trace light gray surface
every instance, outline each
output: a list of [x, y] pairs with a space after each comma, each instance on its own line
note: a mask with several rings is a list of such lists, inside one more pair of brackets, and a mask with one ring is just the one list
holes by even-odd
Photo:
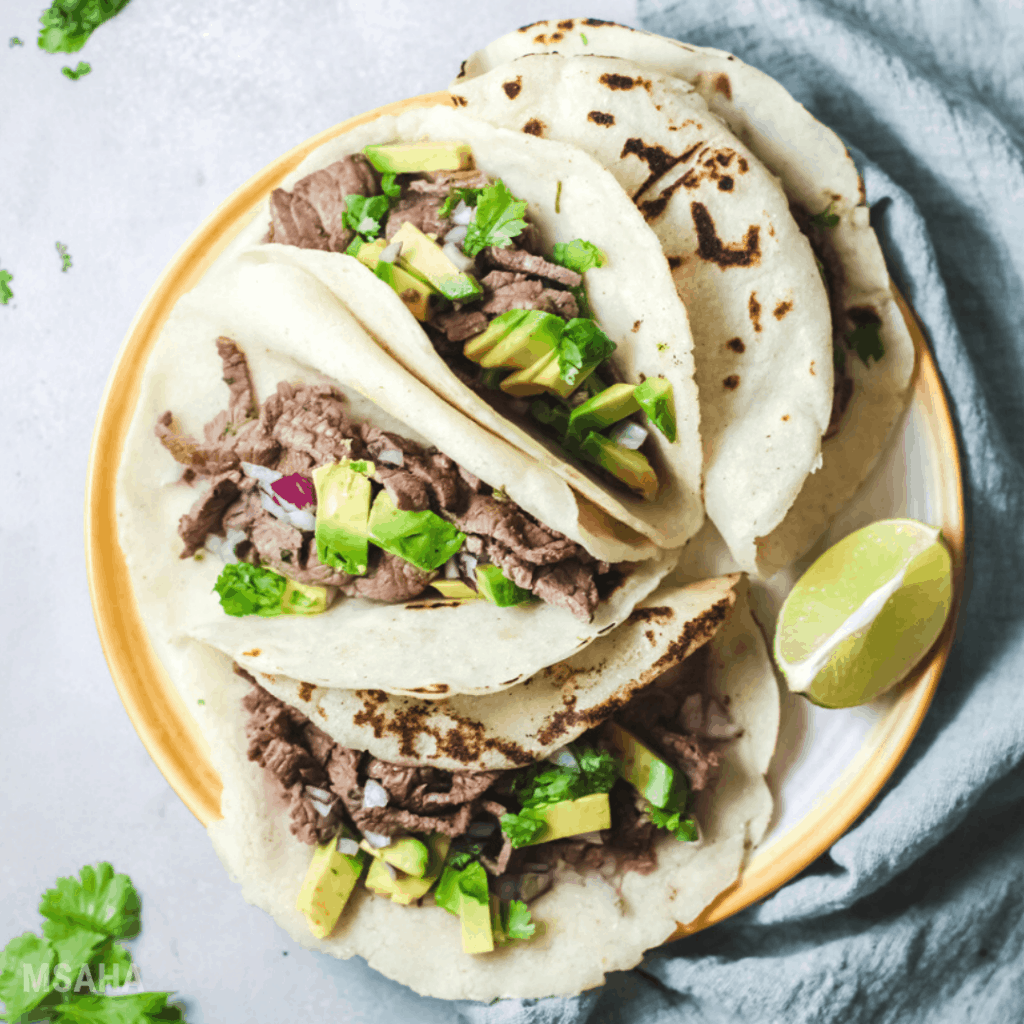
[[[202, 829], [164, 780], [134, 732], [110, 678], [94, 628], [84, 570], [82, 512], [87, 455], [101, 394], [122, 338], [151, 285], [185, 239], [221, 200], [269, 161], [324, 128], [371, 107], [445, 86], [467, 53], [520, 24], [569, 13], [532, 0], [515, 6], [466, 2], [346, 4], [298, 0], [222, 0], [216, 4], [139, 0], [98, 30], [78, 55], [47, 55], [35, 46], [37, 11], [45, 6], [0, 1], [0, 267], [13, 273], [14, 300], [0, 311], [0, 368], [3, 374], [2, 437], [13, 438], [6, 477], [7, 502], [0, 523], [0, 781], [0, 947], [16, 934], [39, 927], [38, 898], [56, 879], [104, 858], [132, 877], [143, 899], [143, 933], [132, 945], [146, 988], [177, 991], [192, 1024], [279, 1021], [444, 1021], [453, 1017], [449, 1004], [421, 998], [371, 971], [361, 960], [341, 962], [297, 948], [265, 915], [246, 905], [223, 871]], [[635, 24], [633, 2], [591, 0], [585, 15]], [[89, 61], [94, 71], [75, 83], [60, 75], [61, 66]], [[63, 274], [55, 242], [66, 244], [74, 265]], [[15, 34], [26, 46], [6, 46]]]

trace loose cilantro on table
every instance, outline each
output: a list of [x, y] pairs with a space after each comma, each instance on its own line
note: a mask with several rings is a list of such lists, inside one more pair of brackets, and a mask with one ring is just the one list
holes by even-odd
[[507, 247], [527, 226], [524, 216], [527, 206], [526, 200], [517, 200], [500, 179], [481, 190], [476, 205], [476, 212], [468, 227], [467, 235], [462, 247], [466, 256], [475, 256], [486, 247]]
[[24, 46], [24, 42], [18, 36], [14, 36], [9, 38], [9, 47], [12, 48], [16, 46]]
[[68, 66], [62, 67], [62, 74], [71, 80], [76, 81], [85, 75], [91, 73], [92, 69], [90, 64], [81, 60], [74, 69]]
[[464, 201], [468, 207], [476, 207], [480, 194], [484, 192], [482, 188], [472, 188], [452, 187], [438, 212], [438, 217], [442, 219], [450, 217], [455, 208], [460, 201]]
[[671, 833], [677, 840], [689, 842], [695, 841], [700, 837], [696, 821], [686, 813], [685, 808], [678, 808], [673, 811], [669, 808], [661, 809], [648, 802], [646, 812], [655, 826]]
[[590, 44], [588, 44], [588, 42], [587, 38], [585, 34], [581, 32], [580, 34], [581, 38], [582, 41], [585, 46]]
[[886, 354], [880, 335], [881, 324], [876, 322], [858, 325], [850, 334], [847, 339], [849, 345], [861, 359], [865, 366], [869, 366], [871, 357], [877, 362]]
[[220, 603], [227, 614], [235, 616], [254, 614], [269, 617], [281, 614], [281, 600], [287, 584], [284, 577], [268, 569], [242, 562], [225, 565], [213, 589], [220, 597]]
[[55, 0], [40, 18], [42, 26], [38, 39], [38, 47], [50, 53], [66, 52], [70, 53], [80, 50], [94, 30], [121, 11], [130, 0]]
[[818, 227], [823, 228], [833, 228], [839, 223], [840, 219], [839, 215], [831, 212], [833, 202], [830, 202], [826, 208], [811, 217], [812, 223]]
[[611, 355], [617, 346], [604, 333], [593, 320], [584, 318], [573, 318], [566, 324], [558, 344], [559, 375], [567, 384], [574, 384], [591, 369], [599, 364]]
[[356, 233], [364, 241], [372, 240], [381, 234], [383, 222], [392, 204], [388, 195], [371, 196], [349, 195], [346, 199], [346, 211], [343, 216], [344, 226]]
[[13, 296], [13, 292], [8, 283], [13, 280], [13, 275], [9, 272], [5, 270], [0, 270], [0, 304], [6, 305]]
[[592, 268], [603, 266], [607, 261], [606, 254], [597, 246], [586, 240], [578, 238], [566, 243], [556, 243], [553, 248], [552, 257], [552, 262], [581, 274]]
[[72, 267], [72, 259], [68, 252], [66, 245], [58, 241], [55, 243], [55, 247], [61, 257], [62, 263], [62, 272], [66, 272]]

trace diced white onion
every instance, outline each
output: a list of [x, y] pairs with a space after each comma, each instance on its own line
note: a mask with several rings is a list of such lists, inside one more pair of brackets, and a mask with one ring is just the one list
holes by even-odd
[[302, 508], [288, 513], [287, 521], [297, 529], [304, 531], [315, 531], [316, 525], [316, 521], [315, 514], [307, 508]]
[[458, 246], [452, 242], [446, 242], [443, 247], [442, 250], [448, 258], [459, 270], [464, 272], [469, 270], [475, 266], [475, 261], [473, 258], [466, 256]]
[[468, 227], [464, 225], [460, 225], [451, 229], [445, 236], [445, 242], [455, 244], [461, 247], [467, 236], [468, 232]]
[[244, 474], [257, 480], [265, 487], [269, 489], [272, 484], [283, 477], [283, 474], [271, 468], [248, 462], [242, 461], [239, 465]]
[[460, 552], [456, 557], [460, 560], [462, 571], [469, 576], [474, 576], [478, 563], [477, 557], [468, 552]]
[[260, 496], [260, 501], [262, 508], [276, 518], [287, 523], [290, 523], [291, 510], [286, 509], [273, 498], [265, 492], [261, 491]]
[[332, 802], [333, 798], [330, 792], [324, 789], [312, 786], [308, 784], [305, 788], [307, 794], [317, 799], [328, 803]]
[[403, 242], [393, 242], [384, 249], [378, 258], [378, 262], [393, 263], [400, 257]]
[[208, 535], [204, 546], [206, 550], [216, 555], [226, 564], [237, 563], [239, 559], [235, 552], [235, 546], [245, 539], [245, 532], [238, 529], [229, 529], [223, 538], [212, 534]]
[[358, 844], [355, 840], [348, 838], [339, 838], [336, 845], [337, 852], [349, 856], [356, 856], [360, 853]]
[[457, 556], [453, 556], [444, 564], [444, 578], [447, 580], [456, 580], [460, 578], [459, 562]]
[[389, 795], [386, 789], [377, 781], [373, 779], [369, 779], [366, 784], [364, 790], [362, 803], [363, 809], [376, 808], [382, 808], [387, 806], [389, 801]]
[[332, 809], [330, 805], [322, 801], [311, 798], [311, 802], [314, 807], [322, 817], [328, 817], [330, 814]]
[[397, 467], [404, 467], [404, 453], [397, 449], [385, 449], [377, 455], [377, 461], [386, 465]]
[[564, 768], [573, 769], [578, 767], [578, 761], [567, 746], [554, 751], [548, 755], [546, 760]]
[[451, 217], [451, 221], [457, 225], [468, 225], [472, 220], [475, 214], [475, 208], [468, 206], [464, 200], [460, 200], [453, 210]]
[[680, 710], [678, 721], [683, 730], [690, 733], [699, 733], [703, 726], [703, 711], [701, 694], [692, 692], [684, 701]]
[[363, 836], [372, 847], [377, 848], [383, 848], [391, 845], [391, 837], [369, 831], [363, 831]]
[[609, 879], [617, 872], [617, 865], [614, 859], [608, 859], [601, 864], [598, 869], [600, 875], [605, 879]]
[[614, 425], [608, 432], [608, 436], [614, 441], [631, 450], [639, 449], [646, 440], [649, 432], [645, 427], [633, 421], [625, 420]]
[[604, 841], [601, 836], [600, 831], [591, 831], [593, 832], [580, 833], [570, 837], [575, 841], [583, 842], [594, 845], [603, 845]]

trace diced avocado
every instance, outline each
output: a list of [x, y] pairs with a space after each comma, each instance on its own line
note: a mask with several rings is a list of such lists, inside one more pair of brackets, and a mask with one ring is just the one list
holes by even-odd
[[533, 600], [533, 593], [518, 586], [507, 577], [499, 566], [489, 564], [476, 566], [476, 578], [480, 594], [492, 603], [500, 607], [507, 607]]
[[329, 604], [329, 591], [327, 587], [303, 584], [288, 578], [284, 592], [281, 599], [281, 610], [287, 614], [316, 614], [325, 611]]
[[402, 249], [396, 265], [433, 287], [444, 296], [453, 301], [469, 302], [479, 298], [483, 293], [482, 287], [474, 277], [458, 269], [438, 244], [429, 238], [410, 221], [405, 221], [391, 239], [391, 243], [402, 243]]
[[468, 340], [464, 347], [464, 355], [471, 360], [477, 362], [498, 343], [506, 337], [526, 316], [529, 311], [518, 309], [511, 309], [493, 319], [484, 331]]
[[531, 310], [496, 344], [477, 361], [485, 368], [501, 367], [521, 370], [531, 366], [538, 360], [555, 350], [565, 322], [558, 317], [540, 310]]
[[354, 857], [337, 852], [338, 835], [328, 843], [317, 847], [296, 901], [296, 906], [305, 916], [311, 932], [318, 938], [325, 938], [330, 934], [342, 912], [362, 872], [366, 857], [360, 850]]
[[449, 170], [454, 171], [472, 169], [474, 165], [470, 144], [454, 141], [418, 141], [420, 142], [371, 145], [364, 147], [363, 152], [377, 171], [384, 173], [408, 173]]
[[368, 560], [367, 530], [371, 492], [370, 477], [373, 472], [373, 464], [368, 462], [342, 462], [321, 466], [312, 471], [317, 497], [315, 537], [318, 557], [322, 562], [352, 575], [363, 575], [367, 572]]
[[387, 896], [394, 902], [404, 905], [409, 904], [425, 895], [440, 876], [451, 842], [450, 837], [435, 832], [426, 839], [426, 844], [429, 851], [429, 862], [423, 875], [419, 878], [399, 871], [393, 879], [387, 868], [383, 857], [373, 857], [365, 883], [366, 887], [379, 894]]
[[423, 842], [412, 836], [403, 836], [394, 840], [388, 846], [377, 848], [371, 846], [364, 840], [359, 846], [373, 856], [382, 859], [404, 873], [418, 878], [423, 876], [427, 869], [430, 858], [429, 850]]
[[611, 817], [608, 793], [596, 793], [575, 800], [534, 807], [530, 809], [531, 816], [543, 818], [548, 827], [525, 845], [535, 845], [578, 834], [611, 828]]
[[393, 263], [383, 262], [378, 259], [389, 243], [384, 239], [378, 239], [362, 245], [355, 254], [356, 258], [371, 270], [397, 293], [418, 321], [425, 322], [434, 314], [436, 304], [440, 299], [437, 292], [430, 285], [415, 277]]
[[480, 902], [459, 891], [459, 912], [461, 927], [463, 951], [472, 955], [494, 951], [494, 938], [491, 926], [491, 912], [490, 899]]
[[370, 539], [379, 547], [426, 571], [437, 569], [460, 550], [466, 538], [456, 527], [430, 510], [412, 512], [397, 509], [387, 491], [383, 489], [375, 499], [369, 516], [368, 527]]
[[561, 377], [558, 352], [553, 350], [526, 368], [513, 373], [502, 382], [501, 389], [514, 397], [528, 397], [547, 391], [565, 399], [581, 385], [600, 362], [596, 362], [583, 368], [571, 384]]
[[672, 384], [662, 376], [645, 380], [634, 389], [634, 396], [641, 409], [646, 413], [648, 420], [671, 442], [676, 441], [677, 431]]
[[629, 449], [593, 431], [582, 441], [581, 450], [585, 458], [601, 466], [624, 483], [629, 488], [641, 494], [646, 500], [653, 501], [658, 493], [658, 482], [657, 477], [647, 458], [639, 451]]
[[614, 722], [610, 722], [607, 728], [613, 752], [622, 765], [623, 777], [655, 807], [663, 809], [679, 797], [680, 787], [685, 787], [685, 783], [675, 770], [642, 743], [629, 731]]
[[616, 383], [594, 395], [573, 410], [569, 422], [569, 432], [578, 437], [585, 437], [589, 431], [600, 431], [618, 421], [640, 410], [640, 406], [634, 396], [635, 386], [623, 383]]
[[482, 599], [482, 595], [460, 580], [436, 580], [431, 585], [445, 597], [450, 599], [471, 600]]

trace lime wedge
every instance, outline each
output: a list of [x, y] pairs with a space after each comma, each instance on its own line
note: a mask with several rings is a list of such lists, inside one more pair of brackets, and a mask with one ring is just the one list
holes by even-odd
[[791, 691], [801, 693], [814, 703], [832, 709], [867, 703], [904, 678], [935, 642], [949, 614], [952, 594], [951, 558], [938, 529], [911, 519], [878, 521], [851, 534], [822, 554], [796, 583], [779, 612], [774, 641], [774, 656]]

